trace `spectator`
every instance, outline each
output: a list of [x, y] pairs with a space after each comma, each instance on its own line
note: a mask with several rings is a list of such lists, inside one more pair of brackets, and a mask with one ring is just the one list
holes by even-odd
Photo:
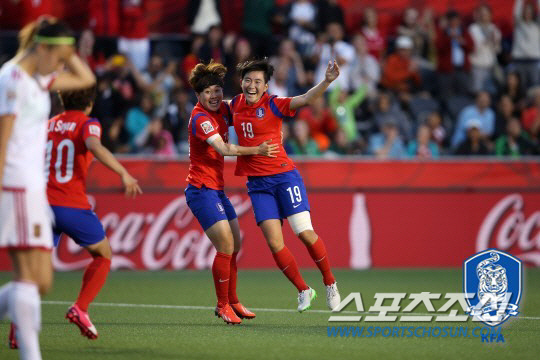
[[321, 155], [317, 144], [310, 136], [309, 130], [309, 126], [304, 120], [298, 119], [293, 122], [292, 137], [288, 141], [288, 145], [291, 151], [290, 155], [309, 155], [314, 156]]
[[338, 121], [339, 126], [345, 133], [348, 142], [355, 142], [359, 136], [356, 123], [355, 114], [356, 109], [366, 97], [367, 92], [367, 88], [364, 86], [357, 88], [353, 94], [349, 96], [347, 92], [343, 90], [338, 85], [331, 90], [329, 97], [329, 103], [335, 117]]
[[377, 128], [382, 129], [384, 123], [389, 122], [395, 122], [402, 138], [410, 139], [412, 135], [412, 126], [410, 121], [406, 114], [401, 109], [398, 103], [394, 101], [390, 94], [386, 92], [380, 92], [378, 97], [373, 115], [374, 123], [379, 127]]
[[219, 0], [189, 0], [188, 13], [191, 32], [197, 35], [203, 35], [208, 33], [214, 27], [218, 27], [221, 23], [221, 16], [219, 10]]
[[374, 134], [369, 138], [369, 153], [380, 159], [393, 158], [403, 158], [407, 153], [404, 144], [404, 142], [399, 133], [396, 120], [390, 118], [385, 121], [382, 126], [382, 132]]
[[498, 138], [506, 133], [507, 125], [510, 120], [514, 118], [516, 114], [515, 110], [515, 106], [511, 99], [509, 95], [504, 95], [500, 97], [498, 102], [496, 116], [495, 125], [494, 138]]
[[431, 140], [431, 128], [427, 125], [423, 124], [418, 127], [416, 139], [411, 141], [408, 146], [408, 155], [416, 158], [422, 160], [436, 158], [439, 156], [439, 153], [437, 144]]
[[317, 9], [315, 5], [309, 0], [300, 0], [296, 1], [291, 1], [290, 10], [288, 14], [289, 24], [290, 22], [289, 31], [289, 38], [293, 40], [298, 46], [302, 55], [306, 55], [312, 52], [312, 49], [315, 44], [316, 39], [314, 33], [316, 31]]
[[419, 87], [421, 80], [417, 62], [411, 58], [413, 46], [413, 42], [409, 37], [403, 36], [399, 36], [396, 42], [397, 51], [388, 57], [384, 66], [383, 72], [382, 83], [387, 89], [399, 92], [410, 93], [415, 91]]
[[497, 27], [491, 22], [491, 8], [487, 5], [481, 5], [476, 12], [476, 20], [469, 28], [469, 33], [473, 41], [474, 47], [469, 57], [472, 67], [472, 88], [475, 93], [481, 90], [488, 90], [494, 94], [494, 74], [497, 59], [497, 55], [501, 49], [501, 33]]
[[268, 94], [276, 95], [280, 97], [284, 97], [291, 96], [288, 92], [287, 80], [288, 78], [288, 65], [284, 62], [280, 62], [275, 69], [274, 75], [268, 83]]
[[174, 142], [176, 143], [180, 151], [180, 152], [187, 153], [189, 149], [188, 142], [188, 133], [187, 128], [189, 120], [194, 104], [190, 102], [189, 93], [184, 88], [180, 87], [173, 90], [171, 97], [171, 104], [168, 106], [166, 115], [164, 120], [164, 128], [168, 130], [172, 133]]
[[528, 1], [524, 5], [524, 0], [515, 0], [514, 7], [514, 28], [512, 52], [512, 68], [519, 73], [524, 82], [526, 88], [540, 84], [540, 75], [539, 71], [540, 61], [540, 17], [535, 14], [540, 4], [539, 0], [536, 10], [533, 3]]
[[509, 71], [505, 78], [505, 82], [501, 90], [500, 94], [509, 96], [518, 111], [524, 110], [525, 106], [526, 94], [524, 86], [522, 84], [521, 78], [518, 72], [514, 71]]
[[344, 12], [338, 0], [317, 0], [316, 6], [317, 10], [317, 23], [319, 32], [325, 31], [330, 23], [336, 23], [340, 24], [344, 29], [345, 25], [345, 21]]
[[120, 26], [120, 37], [118, 41], [118, 51], [126, 55], [139, 71], [143, 71], [147, 67], [150, 55], [150, 44], [148, 26], [146, 20], [147, 15], [146, 10], [146, 0], [122, 0], [120, 16], [121, 21]]
[[431, 135], [431, 140], [437, 144], [439, 153], [442, 153], [445, 146], [447, 146], [448, 139], [447, 136], [447, 132], [445, 128], [442, 123], [442, 117], [440, 113], [436, 111], [432, 111], [434, 112], [429, 113], [425, 121], [426, 125], [429, 127]]
[[151, 117], [153, 114], [154, 107], [153, 98], [150, 93], [143, 93], [137, 107], [132, 108], [127, 112], [125, 125], [129, 138], [129, 143], [133, 151], [138, 149], [137, 144], [141, 142], [136, 139], [143, 135], [145, 130], [150, 122]]
[[267, 56], [271, 55], [273, 48], [272, 22], [276, 14], [275, 0], [245, 0], [244, 3], [243, 29], [245, 35], [249, 41], [254, 53], [260, 56]]
[[384, 54], [385, 46], [385, 41], [378, 28], [378, 21], [377, 12], [374, 7], [366, 7], [364, 10], [364, 21], [361, 32], [365, 39], [367, 44], [368, 52], [378, 60], [381, 60]]
[[456, 155], [472, 155], [476, 156], [481, 155], [489, 155], [489, 149], [482, 132], [482, 123], [479, 119], [473, 118], [469, 118], [465, 124], [466, 134], [466, 138], [461, 142], [459, 144], [455, 152]]
[[437, 32], [435, 43], [437, 56], [437, 73], [439, 92], [440, 98], [447, 98], [453, 95], [463, 95], [470, 93], [470, 87], [469, 74], [470, 70], [469, 53], [473, 46], [472, 40], [468, 32], [463, 29], [460, 15], [455, 11], [449, 11], [441, 20], [439, 28]]
[[495, 129], [495, 113], [490, 107], [491, 99], [489, 93], [485, 91], [479, 91], [476, 97], [475, 104], [467, 106], [460, 112], [452, 140], [452, 147], [454, 148], [461, 144], [465, 138], [469, 122], [473, 119], [481, 123], [478, 129], [482, 137], [489, 137], [493, 136]]
[[358, 34], [353, 37], [352, 45], [353, 44], [355, 51], [355, 57], [351, 64], [350, 79], [350, 88], [354, 90], [365, 86], [367, 91], [368, 96], [372, 97], [376, 96], [377, 90], [377, 84], [380, 79], [380, 67], [376, 58], [369, 54], [366, 41], [363, 35]]
[[252, 49], [250, 43], [246, 39], [242, 38], [237, 38], [233, 46], [233, 53], [228, 55], [227, 59], [226, 66], [229, 70], [225, 77], [225, 90], [224, 88], [225, 95], [232, 97], [242, 92], [240, 84], [240, 78], [236, 72], [236, 65], [249, 59], [252, 55]]
[[522, 132], [521, 122], [517, 118], [513, 118], [508, 121], [506, 129], [506, 134], [501, 136], [496, 140], [495, 147], [495, 154], [499, 156], [504, 156], [519, 157], [522, 155], [535, 155], [539, 154], [539, 149], [538, 145], [530, 141], [527, 137], [526, 133]]
[[327, 23], [326, 34], [326, 42], [317, 48], [318, 62], [315, 77], [315, 82], [317, 83], [324, 80], [326, 68], [330, 61], [336, 60], [340, 68], [340, 76], [330, 85], [328, 89], [331, 89], [335, 86], [339, 85], [342, 89], [349, 90], [350, 67], [355, 57], [355, 50], [351, 45], [344, 41], [344, 30], [342, 24], [335, 22]]
[[531, 138], [536, 142], [540, 137], [540, 87], [536, 87], [532, 89], [531, 88], [530, 92], [532, 99], [532, 106], [523, 111], [522, 116], [522, 123], [523, 127], [528, 133]]
[[212, 59], [216, 62], [223, 64], [225, 64], [225, 51], [223, 45], [223, 30], [219, 25], [215, 25], [211, 26], [206, 36], [205, 42], [204, 42], [199, 50], [198, 55], [199, 59], [205, 63], [209, 63]]
[[397, 31], [398, 36], [405, 36], [409, 38], [413, 41], [413, 47], [412, 54], [414, 58], [420, 60], [420, 64], [424, 64], [423, 67], [432, 68], [430, 61], [431, 46], [434, 35], [433, 13], [430, 8], [425, 10], [422, 17], [420, 18], [418, 10], [412, 6], [405, 9], [402, 23], [398, 26]]
[[297, 52], [293, 41], [289, 39], [285, 39], [280, 43], [278, 55], [271, 59], [271, 62], [276, 69], [282, 64], [287, 67], [287, 76], [286, 80], [287, 86], [287, 93], [291, 96], [295, 96], [301, 94], [307, 85], [307, 79], [302, 59], [299, 53]]
[[163, 156], [172, 156], [176, 154], [176, 151], [172, 134], [167, 130], [163, 128], [162, 118], [154, 117], [136, 138], [137, 147], [143, 150], [142, 152]]
[[333, 141], [326, 154], [324, 155], [357, 155], [361, 154], [364, 146], [364, 141], [360, 137], [357, 141], [351, 142], [347, 139], [347, 136], [342, 128], [338, 128], [335, 133]]
[[78, 46], [78, 53], [82, 60], [86, 62], [92, 70], [96, 73], [101, 73], [105, 70], [103, 68], [106, 61], [104, 53], [102, 52], [95, 54], [94, 49], [95, 42], [95, 38], [93, 32], [89, 29], [85, 29], [81, 34], [79, 39]]
[[321, 96], [316, 99], [311, 106], [304, 107], [297, 113], [297, 119], [306, 122], [309, 128], [309, 132], [313, 138], [318, 140], [320, 148], [326, 144], [329, 144], [331, 139], [339, 127], [336, 120], [327, 106], [324, 97]]

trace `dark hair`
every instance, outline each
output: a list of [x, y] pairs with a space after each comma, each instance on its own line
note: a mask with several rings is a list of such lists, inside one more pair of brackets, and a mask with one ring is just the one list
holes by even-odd
[[237, 65], [237, 70], [242, 79], [248, 73], [254, 71], [262, 71], [264, 75], [265, 82], [268, 82], [272, 76], [274, 72], [274, 68], [269, 62], [268, 58], [266, 57], [262, 59], [254, 59], [246, 61]]
[[92, 105], [95, 99], [96, 93], [96, 85], [88, 88], [77, 90], [63, 91], [58, 93], [63, 105], [65, 110], [77, 110], [84, 111], [87, 107]]
[[191, 72], [189, 78], [189, 82], [192, 88], [198, 93], [202, 92], [207, 88], [214, 85], [224, 86], [224, 78], [228, 69], [223, 65], [219, 63], [214, 62], [211, 60], [209, 64], [200, 63], [196, 65]]
[[53, 17], [47, 16], [42, 16], [35, 21], [28, 24], [20, 30], [18, 36], [19, 44], [18, 53], [25, 50], [34, 44], [34, 40], [35, 36], [54, 37], [74, 37], [73, 31], [63, 22]]

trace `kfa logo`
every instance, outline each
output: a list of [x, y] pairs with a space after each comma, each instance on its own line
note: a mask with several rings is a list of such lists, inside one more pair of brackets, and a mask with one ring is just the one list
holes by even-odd
[[494, 249], [488, 249], [469, 258], [463, 264], [464, 284], [464, 292], [475, 295], [466, 298], [469, 308], [468, 313], [476, 320], [490, 326], [496, 326], [506, 321], [509, 317], [518, 315], [518, 305], [521, 299], [522, 285], [522, 261], [502, 251]]
[[265, 109], [261, 107], [260, 107], [256, 109], [256, 114], [257, 118], [263, 118], [265, 114]]
[[216, 203], [217, 208], [219, 212], [224, 213], [225, 213], [224, 208], [222, 204], [223, 203]]

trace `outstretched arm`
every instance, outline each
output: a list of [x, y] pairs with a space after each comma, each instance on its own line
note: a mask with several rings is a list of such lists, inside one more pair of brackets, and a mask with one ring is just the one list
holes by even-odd
[[142, 191], [138, 184], [138, 181], [130, 175], [127, 171], [118, 161], [110, 151], [102, 145], [100, 140], [96, 137], [87, 137], [85, 141], [86, 146], [99, 161], [121, 176], [125, 189], [126, 196], [134, 198], [137, 194], [142, 194]]
[[256, 147], [251, 147], [237, 146], [239, 145], [225, 143], [220, 135], [216, 133], [216, 135], [210, 137], [207, 141], [220, 155], [225, 156], [232, 156], [255, 155], [260, 155], [270, 157], [276, 157], [276, 155], [279, 151], [279, 144], [269, 144], [269, 141], [266, 141]]
[[290, 110], [295, 110], [303, 106], [311, 104], [315, 99], [321, 96], [325, 92], [328, 87], [339, 75], [339, 67], [335, 59], [332, 64], [331, 60], [328, 64], [325, 75], [325, 79], [305, 93], [305, 94], [293, 97], [290, 103]]

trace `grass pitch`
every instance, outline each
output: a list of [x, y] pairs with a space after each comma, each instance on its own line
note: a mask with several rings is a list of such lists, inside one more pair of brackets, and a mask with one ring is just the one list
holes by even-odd
[[[502, 328], [505, 343], [482, 343], [480, 338], [390, 337], [328, 337], [327, 326], [467, 326], [470, 331], [481, 323], [455, 323], [328, 323], [330, 312], [326, 312], [325, 293], [318, 270], [302, 271], [308, 283], [317, 290], [319, 297], [314, 301], [313, 310], [300, 314], [296, 312], [296, 291], [279, 271], [241, 271], [239, 275], [239, 295], [242, 302], [257, 313], [257, 318], [237, 326], [230, 326], [214, 316], [212, 309], [215, 303], [211, 274], [207, 271], [155, 272], [113, 272], [101, 293], [90, 308], [90, 315], [99, 332], [99, 339], [92, 341], [83, 338], [76, 327], [65, 320], [64, 315], [69, 305], [76, 297], [80, 286], [81, 272], [56, 274], [54, 289], [44, 300], [42, 307], [43, 324], [40, 339], [44, 359], [263, 359], [454, 359], [486, 357], [492, 359], [538, 359], [540, 351], [540, 269], [527, 269], [525, 273], [525, 289], [520, 306], [520, 317], [508, 321]], [[375, 292], [462, 292], [462, 277], [460, 269], [414, 270], [395, 269], [360, 271], [339, 270], [335, 271], [342, 298], [351, 292], [361, 292], [366, 311], [373, 304]], [[18, 352], [7, 348], [9, 325], [5, 319], [0, 325], [0, 359], [18, 359]], [[10, 274], [0, 273], [0, 283], [8, 282]], [[426, 308], [418, 306], [417, 313], [426, 313]], [[433, 302], [437, 310], [444, 301]], [[401, 309], [409, 302], [404, 299]], [[351, 303], [347, 310], [355, 310]]]

